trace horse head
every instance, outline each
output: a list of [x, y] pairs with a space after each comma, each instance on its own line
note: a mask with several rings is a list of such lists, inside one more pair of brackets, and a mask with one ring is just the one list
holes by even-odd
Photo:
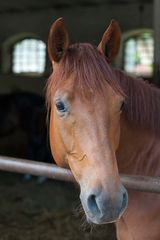
[[80, 199], [88, 221], [93, 223], [100, 224], [117, 221], [122, 215], [127, 206], [128, 198], [127, 192], [120, 180], [117, 164], [116, 156], [116, 152], [118, 148], [120, 135], [120, 122], [121, 112], [124, 100], [124, 96], [117, 84], [115, 75], [109, 64], [116, 56], [119, 50], [121, 33], [118, 23], [113, 19], [105, 32], [100, 43], [97, 48], [85, 43], [77, 44], [70, 44], [68, 33], [62, 19], [59, 19], [51, 26], [48, 43], [48, 49], [49, 55], [53, 68], [53, 72], [50, 77], [47, 89], [47, 98], [50, 105], [51, 114], [50, 115], [50, 143], [53, 156], [58, 165], [70, 168], [76, 180], [80, 186]]

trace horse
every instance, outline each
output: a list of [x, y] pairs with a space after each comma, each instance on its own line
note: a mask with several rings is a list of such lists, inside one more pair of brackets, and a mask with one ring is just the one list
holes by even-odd
[[39, 161], [44, 161], [51, 162], [49, 146], [48, 148], [46, 141], [47, 137], [47, 133], [46, 116], [47, 114], [44, 97], [37, 94], [25, 91], [16, 91], [9, 93], [0, 94], [0, 138], [9, 136], [13, 133], [19, 129], [26, 135], [27, 139], [27, 147], [25, 156], [29, 159]]
[[121, 37], [121, 30], [118, 22], [113, 19], [103, 35], [98, 47], [96, 47], [88, 43], [78, 43], [70, 44], [68, 31], [61, 17], [53, 23], [50, 29], [48, 41], [48, 53], [53, 67], [53, 71], [50, 76], [47, 83], [46, 98], [50, 114], [49, 125], [50, 143], [52, 154], [57, 164], [62, 167], [70, 168], [80, 188], [80, 198], [88, 223], [99, 224], [115, 223], [116, 227], [117, 240], [160, 240], [160, 198], [159, 194], [140, 192], [126, 189], [123, 185], [120, 179], [119, 173], [142, 175], [159, 176], [160, 168], [160, 146], [160, 90], [136, 77], [129, 76], [121, 70], [112, 67], [111, 63], [117, 55], [119, 50]]

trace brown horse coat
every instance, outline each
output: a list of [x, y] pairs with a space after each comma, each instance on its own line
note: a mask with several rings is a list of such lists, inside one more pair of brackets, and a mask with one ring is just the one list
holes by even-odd
[[48, 44], [49, 54], [54, 70], [48, 82], [47, 91], [47, 101], [51, 110], [50, 125], [50, 141], [52, 152], [57, 163], [61, 166], [70, 167], [76, 179], [80, 186], [80, 198], [88, 221], [98, 224], [102, 224], [110, 222], [116, 222], [118, 240], [160, 240], [160, 196], [155, 194], [132, 191], [128, 190], [128, 195], [120, 180], [119, 173], [159, 176], [160, 167], [160, 163], [159, 159], [160, 155], [159, 138], [160, 134], [160, 91], [138, 79], [128, 76], [121, 71], [112, 69], [109, 63], [114, 59], [118, 52], [120, 43], [120, 29], [117, 22], [113, 20], [108, 28], [105, 32], [97, 49], [89, 44], [69, 44], [69, 37], [62, 19], [58, 19], [51, 27]]

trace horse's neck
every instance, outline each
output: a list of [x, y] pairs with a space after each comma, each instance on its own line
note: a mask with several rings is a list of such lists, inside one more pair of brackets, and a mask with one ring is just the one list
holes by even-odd
[[160, 140], [152, 133], [136, 126], [135, 126], [127, 121], [126, 119], [122, 117], [121, 122], [121, 131], [120, 142], [119, 147], [117, 153], [117, 160], [120, 173], [132, 174], [149, 175], [154, 176], [159, 175], [160, 165], [160, 147], [159, 149]]
[[126, 96], [126, 103], [124, 107], [124, 111], [127, 119], [129, 119], [135, 123], [139, 126], [151, 129], [155, 132], [160, 136], [160, 91], [157, 87], [153, 86], [146, 82], [137, 78], [131, 77], [132, 76], [127, 76], [124, 72], [116, 70], [115, 69], [115, 73], [122, 89], [124, 93]]

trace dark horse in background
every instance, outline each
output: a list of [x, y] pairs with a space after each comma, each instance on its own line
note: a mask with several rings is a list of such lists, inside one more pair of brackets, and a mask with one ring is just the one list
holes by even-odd
[[9, 136], [17, 130], [23, 131], [27, 138], [26, 158], [33, 160], [50, 162], [51, 157], [48, 143], [47, 138], [46, 114], [45, 101], [43, 97], [37, 94], [29, 92], [23, 91], [16, 91], [9, 93], [0, 95], [0, 135], [1, 139], [4, 137]]

